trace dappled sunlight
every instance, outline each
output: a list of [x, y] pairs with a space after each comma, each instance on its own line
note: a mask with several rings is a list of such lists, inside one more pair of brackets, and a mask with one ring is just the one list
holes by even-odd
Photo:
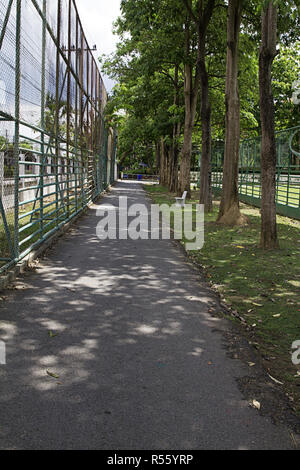
[[51, 331], [49, 330], [54, 330], [57, 332], [62, 332], [66, 329], [66, 325], [63, 325], [60, 321], [54, 320], [44, 319], [46, 320], [41, 319], [37, 319], [37, 320], [46, 330]]
[[197, 356], [197, 357], [201, 356], [201, 355], [204, 351], [203, 349], [199, 347], [196, 347], [192, 350], [194, 351], [189, 352], [188, 354], [193, 356]]
[[0, 338], [5, 341], [9, 341], [11, 340], [17, 335], [18, 331], [17, 326], [10, 321], [11, 322], [5, 321], [0, 321]]
[[150, 325], [142, 325], [135, 327], [132, 333], [130, 333], [134, 335], [137, 334], [148, 335], [152, 335], [158, 331], [158, 328], [156, 328]]
[[[40, 358], [39, 362], [41, 365], [42, 366], [55, 366], [57, 364], [57, 360], [56, 356], [45, 356]], [[37, 374], [32, 374], [35, 375]]]
[[[219, 308], [218, 299], [208, 286], [199, 281], [199, 273], [186, 263], [181, 251], [169, 241], [98, 241], [94, 235], [98, 220], [94, 209], [75, 226], [72, 235], [66, 234], [41, 262], [37, 274], [28, 273], [23, 279], [26, 289], [8, 291], [8, 300], [0, 303], [0, 338], [8, 342], [8, 366], [0, 372], [1, 382], [6, 385], [0, 395], [0, 403], [14, 408], [16, 417], [13, 421], [3, 420], [0, 435], [2, 440], [12, 441], [17, 448], [45, 448], [45, 441], [38, 438], [47, 435], [49, 448], [69, 448], [74, 444], [79, 448], [109, 448], [109, 440], [119, 447], [133, 443], [158, 448], [196, 448], [214, 422], [218, 422], [220, 433], [227, 427], [227, 416], [219, 421], [224, 409], [231, 411], [230, 419], [239, 429], [244, 418], [251, 415], [255, 421], [259, 418], [241, 397], [234, 379], [242, 373], [237, 361], [226, 362], [226, 351], [220, 339], [224, 320], [210, 314], [210, 307]], [[233, 446], [251, 446], [247, 428], [243, 427]], [[22, 439], [17, 432], [25, 417], [28, 434]], [[204, 421], [207, 408], [211, 409], [212, 421]], [[118, 195], [119, 185], [104, 202]], [[151, 433], [145, 432], [145, 423], [151, 423]]]

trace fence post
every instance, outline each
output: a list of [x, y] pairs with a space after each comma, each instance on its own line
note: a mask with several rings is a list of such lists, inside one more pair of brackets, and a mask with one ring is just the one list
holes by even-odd
[[42, 31], [42, 48], [41, 85], [41, 145], [40, 144], [41, 152], [41, 159], [42, 159], [40, 167], [40, 178], [39, 182], [40, 188], [39, 187], [40, 195], [40, 228], [41, 232], [40, 234], [40, 238], [43, 239], [44, 233], [43, 234], [44, 228], [44, 173], [46, 156], [45, 153], [45, 85], [46, 63], [46, 22], [47, 4], [47, 0], [43, 0], [43, 8]]
[[85, 182], [85, 155], [83, 139], [84, 131], [84, 119], [83, 115], [84, 111], [83, 105], [84, 95], [83, 91], [84, 83], [84, 39], [81, 33], [80, 44], [80, 63], [79, 67], [80, 93], [80, 142], [81, 164], [81, 196], [82, 200], [81, 203], [82, 209], [85, 205], [85, 188], [84, 190]]
[[[78, 185], [80, 173], [80, 153], [78, 147], [78, 125], [79, 127], [78, 119], [78, 115], [79, 89], [78, 82], [76, 79], [75, 88], [75, 123], [74, 136], [75, 156], [74, 154], [75, 162], [75, 212], [78, 213]], [[76, 76], [79, 77], [80, 70], [79, 69], [79, 55], [78, 57], [79, 42], [78, 19], [76, 13], [76, 30], [75, 34], [76, 46], [76, 51], [75, 66]]]
[[67, 212], [66, 216], [68, 220], [70, 216], [70, 194], [72, 183], [70, 187], [70, 176], [73, 181], [73, 176], [71, 177], [72, 173], [71, 172], [71, 166], [70, 161], [71, 163], [70, 152], [70, 139], [71, 133], [70, 135], [71, 115], [71, 68], [70, 70], [71, 62], [71, 34], [72, 36], [71, 29], [71, 0], [68, 0], [68, 38], [67, 42], [68, 52], [67, 56], [68, 58], [67, 81], [67, 133], [66, 140], [67, 138], [66, 150], [67, 172], [66, 177], [67, 199]]
[[116, 180], [117, 179], [116, 174], [116, 165], [117, 147], [117, 142], [118, 138], [116, 129], [114, 129], [113, 132], [113, 145], [112, 162], [111, 175], [111, 179], [110, 183], [113, 184]]
[[21, 76], [21, 58], [20, 54], [21, 44], [21, 0], [17, 0], [16, 7], [16, 37], [15, 60], [15, 125], [14, 148], [14, 170], [15, 172], [14, 185], [14, 243], [15, 259], [19, 259], [19, 152], [20, 130], [20, 98]]
[[60, 124], [59, 120], [60, 104], [60, 95], [59, 91], [60, 81], [60, 54], [61, 30], [61, 0], [57, 0], [57, 38], [56, 61], [56, 80], [55, 103], [56, 108], [55, 111], [55, 162], [56, 196], [56, 227], [58, 227], [60, 218], [59, 197], [60, 192], [59, 169], [61, 168], [59, 164], [60, 146], [60, 141], [59, 137], [60, 133]]

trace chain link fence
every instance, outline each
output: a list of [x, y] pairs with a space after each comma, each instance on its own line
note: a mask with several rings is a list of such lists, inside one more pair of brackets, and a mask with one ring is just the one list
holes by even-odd
[[108, 97], [96, 62], [85, 36], [74, 0], [0, 0], [0, 268], [1, 272], [27, 254], [74, 217], [114, 181], [117, 143], [117, 132], [105, 127], [104, 112]]

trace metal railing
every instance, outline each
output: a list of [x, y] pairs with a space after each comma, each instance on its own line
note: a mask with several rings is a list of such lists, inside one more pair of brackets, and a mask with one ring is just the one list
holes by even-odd
[[105, 127], [104, 112], [108, 97], [98, 67], [85, 36], [74, 0], [0, 0], [0, 273], [18, 261], [43, 242], [79, 213], [114, 181], [117, 143], [117, 132]]
[[149, 181], [147, 182], [154, 181], [156, 182], [159, 181], [159, 175], [138, 174], [134, 174], [130, 173], [122, 172], [121, 177], [122, 180], [145, 181]]
[[[299, 219], [300, 219], [300, 126], [280, 131], [276, 133], [277, 164], [276, 187], [276, 193], [277, 213]], [[240, 147], [239, 176], [239, 195], [241, 200], [247, 203], [260, 207], [261, 201], [261, 171], [260, 164], [261, 138], [258, 137], [242, 141]], [[222, 189], [223, 177], [224, 147], [224, 142], [214, 142], [212, 148], [212, 185], [213, 189], [216, 193], [220, 193]]]

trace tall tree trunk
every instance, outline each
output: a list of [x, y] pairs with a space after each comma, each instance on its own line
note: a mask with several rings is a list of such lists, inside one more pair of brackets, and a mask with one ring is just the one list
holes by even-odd
[[[197, 105], [200, 82], [200, 75], [199, 58], [200, 54], [199, 47], [199, 39], [198, 42], [198, 54], [197, 63], [195, 69], [195, 75], [193, 78], [193, 68], [189, 63], [185, 64], [184, 96], [185, 98], [185, 112], [184, 135], [184, 140], [182, 150], [180, 170], [180, 181], [178, 193], [180, 195], [185, 191], [187, 191], [187, 197], [190, 198], [191, 194], [190, 180], [192, 145], [193, 129], [194, 129]], [[190, 54], [190, 34], [189, 27], [189, 23], [186, 27], [186, 52], [188, 57]]]
[[[178, 163], [179, 158], [178, 145], [178, 136], [179, 138], [178, 132], [180, 132], [180, 124], [176, 122], [173, 125], [172, 143], [171, 147], [170, 162], [170, 168], [169, 191], [177, 193], [178, 185]], [[177, 107], [179, 104], [179, 69], [178, 65], [175, 65], [174, 76], [174, 105]]]
[[[198, 39], [197, 61], [195, 69], [195, 76], [193, 81], [193, 73], [189, 64], [185, 67], [185, 108], [186, 114], [184, 144], [182, 155], [183, 165], [184, 170], [182, 179], [181, 189], [187, 190], [190, 195], [190, 166], [192, 147], [192, 136], [195, 120], [199, 88], [201, 81], [202, 97], [201, 111], [202, 127], [202, 149], [201, 172], [202, 186], [201, 188], [200, 199], [205, 205], [207, 211], [211, 211], [212, 201], [210, 185], [211, 174], [210, 170], [211, 160], [211, 140], [210, 119], [211, 113], [209, 101], [209, 89], [208, 76], [205, 64], [207, 30], [212, 17], [215, 6], [215, 0], [206, 0], [208, 1], [198, 0], [196, 3], [196, 10], [193, 9], [193, 2], [190, 0], [183, 0], [190, 17], [194, 22], [196, 26]], [[186, 51], [188, 54], [190, 48], [189, 39], [186, 34]], [[187, 169], [187, 162], [190, 163]], [[187, 156], [189, 154], [189, 161]]]
[[169, 191], [172, 192], [177, 192], [178, 182], [178, 152], [176, 156], [176, 153], [174, 137], [173, 135], [173, 140], [172, 144], [170, 148], [170, 159], [169, 180]]
[[211, 106], [209, 100], [209, 84], [208, 75], [205, 62], [205, 37], [200, 37], [201, 59], [200, 63], [201, 83], [201, 112], [202, 134], [202, 150], [201, 157], [200, 180], [200, 204], [204, 204], [206, 212], [212, 212], [212, 199], [211, 176]]
[[[181, 157], [180, 172], [180, 179], [178, 191], [180, 195], [185, 191], [187, 191], [187, 197], [191, 197], [190, 178], [191, 159], [192, 149], [192, 139], [195, 120], [199, 84], [196, 83], [193, 87], [193, 67], [190, 63], [186, 63], [184, 69], [184, 87], [185, 109], [184, 138]], [[191, 21], [187, 21], [185, 27], [185, 45], [187, 58], [191, 53], [190, 22]], [[194, 89], [196, 85], [197, 89]]]
[[277, 31], [277, 9], [271, 0], [262, 12], [262, 40], [260, 52], [259, 65], [260, 103], [260, 110], [262, 130], [261, 157], [261, 173], [262, 187], [261, 210], [261, 237], [260, 244], [262, 248], [267, 249], [277, 248], [279, 245], [277, 235], [276, 212], [276, 148], [275, 135], [274, 112], [274, 104], [271, 81], [272, 79], [272, 66], [276, 53]]
[[155, 145], [156, 153], [156, 171], [159, 175], [160, 173], [160, 162], [161, 154], [160, 143], [158, 140]]
[[161, 139], [161, 143], [160, 148], [161, 148], [160, 167], [160, 184], [164, 186], [168, 186], [169, 184], [170, 161], [170, 149], [169, 147], [164, 140], [163, 136]]
[[166, 163], [166, 183], [169, 188], [170, 179], [171, 163], [171, 147], [168, 143], [166, 146], [166, 154], [167, 158]]
[[160, 148], [160, 184], [164, 186], [167, 184], [166, 175], [166, 168], [167, 162], [165, 144], [163, 136], [161, 139]]
[[240, 129], [240, 102], [238, 84], [238, 52], [240, 28], [242, 8], [243, 0], [229, 0], [228, 9], [227, 36], [227, 60], [225, 100], [226, 108], [225, 156], [224, 159], [222, 196], [218, 218], [218, 222], [230, 225], [243, 225], [247, 222], [247, 218], [241, 214], [239, 206], [238, 183], [239, 167], [238, 169], [239, 159]]
[[191, 111], [186, 109], [185, 123], [184, 130], [184, 141], [182, 149], [180, 171], [180, 175], [179, 194], [181, 194], [185, 191], [187, 191], [187, 197], [189, 198], [191, 194], [190, 185], [190, 171], [191, 165], [192, 143], [193, 130], [194, 124], [193, 119], [191, 115]]
[[172, 154], [173, 163], [172, 168], [172, 173], [170, 176], [170, 183], [169, 188], [170, 192], [178, 193], [178, 185], [179, 184], [178, 177], [179, 152], [179, 147], [178, 140], [180, 136], [180, 133], [181, 127], [180, 123], [176, 123], [174, 126], [173, 133]]

